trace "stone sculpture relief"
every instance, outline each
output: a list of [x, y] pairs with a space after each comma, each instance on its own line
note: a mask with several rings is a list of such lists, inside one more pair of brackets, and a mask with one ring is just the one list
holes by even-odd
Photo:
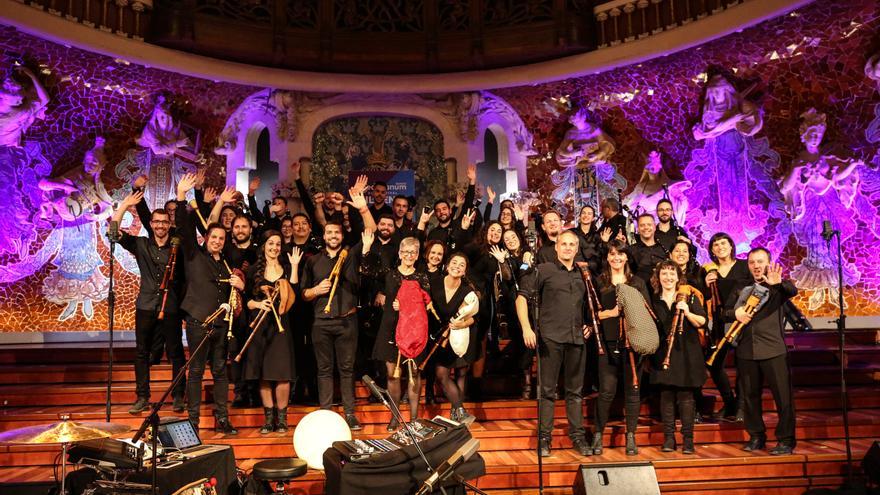
[[657, 151], [652, 151], [648, 156], [647, 162], [639, 181], [634, 188], [624, 199], [624, 203], [634, 212], [639, 210], [654, 214], [656, 211], [657, 203], [667, 195], [667, 190], [669, 198], [673, 205], [675, 218], [680, 225], [684, 224], [688, 208], [688, 201], [685, 193], [692, 184], [688, 181], [674, 181], [670, 179], [663, 168], [661, 154]]

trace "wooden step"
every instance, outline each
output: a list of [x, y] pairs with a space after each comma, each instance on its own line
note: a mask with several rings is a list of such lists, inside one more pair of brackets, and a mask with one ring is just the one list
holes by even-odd
[[[618, 449], [609, 449], [601, 456], [582, 457], [569, 450], [555, 450], [543, 462], [543, 480], [550, 493], [568, 493], [581, 464], [602, 463], [624, 464], [649, 461], [653, 464], [662, 493], [779, 493], [778, 489], [799, 488], [801, 493], [809, 487], [827, 486], [840, 478], [845, 454], [842, 440], [826, 441], [801, 441], [794, 454], [786, 456], [771, 456], [763, 452], [746, 453], [733, 446], [721, 444], [699, 446], [695, 455], [688, 456], [678, 453], [663, 453], [656, 447], [643, 447], [637, 456], [627, 456]], [[533, 451], [487, 452], [480, 450], [486, 464], [486, 474], [474, 481], [475, 485], [492, 493], [533, 493], [538, 484], [537, 459]], [[50, 466], [24, 468], [0, 467], [0, 483], [48, 481], [52, 475]], [[307, 474], [289, 486], [289, 493], [323, 493], [323, 473], [310, 469]], [[870, 446], [870, 440], [853, 441], [854, 459], [861, 459]], [[242, 459], [237, 457], [238, 467], [247, 471], [260, 459]], [[815, 469], [824, 471], [832, 465], [831, 474], [816, 473]]]

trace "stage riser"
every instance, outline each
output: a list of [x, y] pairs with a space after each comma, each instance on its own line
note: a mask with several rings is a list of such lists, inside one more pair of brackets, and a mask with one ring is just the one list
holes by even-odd
[[[93, 364], [100, 361], [93, 361], [89, 364], [77, 363], [40, 365], [19, 363], [0, 365], [0, 385], [13, 385], [25, 383], [104, 383], [107, 379], [107, 364]], [[838, 352], [833, 350], [815, 349], [795, 350], [790, 353], [792, 366], [807, 367], [839, 365]], [[868, 367], [880, 368], [880, 354], [877, 346], [860, 346], [857, 350], [847, 350], [848, 365], [859, 368]], [[132, 360], [117, 360], [113, 369], [113, 382], [135, 382], [134, 367]], [[164, 363], [151, 368], [151, 378], [157, 381], [168, 381], [172, 380], [171, 366]], [[519, 377], [508, 373], [497, 377], [506, 386], [519, 386]], [[733, 367], [732, 361], [728, 366]]]

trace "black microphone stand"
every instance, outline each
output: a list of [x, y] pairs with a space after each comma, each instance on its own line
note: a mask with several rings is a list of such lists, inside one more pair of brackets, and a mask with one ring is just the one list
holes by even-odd
[[846, 369], [845, 339], [846, 323], [846, 316], [844, 306], [842, 248], [840, 230], [828, 230], [830, 222], [827, 222], [825, 230], [822, 234], [829, 249], [833, 237], [837, 236], [838, 297], [838, 303], [839, 311], [838, 318], [835, 320], [839, 339], [840, 371], [840, 399], [843, 416], [846, 453], [847, 476], [846, 487], [853, 487], [852, 472], [852, 454], [848, 412], [848, 398], [845, 373]]
[[177, 373], [160, 398], [154, 403], [150, 412], [131, 439], [132, 443], [138, 442], [145, 433], [148, 427], [152, 428], [151, 447], [153, 455], [151, 469], [151, 495], [158, 495], [158, 484], [157, 473], [158, 457], [157, 452], [158, 444], [159, 412], [167, 400], [172, 391], [186, 375], [193, 359], [202, 349], [205, 344], [212, 336], [214, 332], [214, 327], [213, 323], [224, 310], [222, 306], [203, 323], [206, 332], [196, 348], [190, 352], [189, 357], [186, 362]]
[[[543, 482], [543, 460], [540, 450], [540, 428], [542, 416], [541, 415], [541, 403], [540, 405], [542, 391], [541, 368], [540, 345], [541, 347], [540, 330], [540, 305], [539, 296], [537, 293], [529, 298], [529, 302], [532, 307], [532, 311], [534, 316], [534, 331], [536, 335], [536, 392], [537, 422], [538, 440], [536, 450], [538, 466], [539, 488], [539, 494], [543, 494], [544, 487]], [[537, 276], [537, 265], [535, 271]]]
[[111, 221], [107, 235], [109, 242], [109, 271], [108, 294], [107, 298], [108, 306], [108, 374], [106, 392], [106, 403], [105, 416], [107, 422], [111, 422], [112, 386], [112, 377], [114, 362], [114, 325], [115, 303], [114, 273], [115, 257], [115, 246], [119, 239], [119, 229], [118, 222]]

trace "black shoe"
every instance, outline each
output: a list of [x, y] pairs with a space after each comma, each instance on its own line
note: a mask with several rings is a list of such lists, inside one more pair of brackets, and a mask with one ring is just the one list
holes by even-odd
[[539, 437], [539, 455], [542, 457], [549, 457], [551, 454], [551, 437]]
[[462, 424], [469, 425], [473, 423], [476, 419], [476, 417], [468, 413], [463, 406], [453, 409], [451, 414], [451, 418], [455, 421]]
[[630, 455], [630, 456], [638, 454], [638, 448], [636, 444], [635, 433], [633, 432], [626, 432], [626, 444], [625, 451], [626, 455]]
[[793, 453], [794, 448], [794, 444], [789, 441], [780, 441], [774, 448], [769, 451], [770, 454], [775, 456], [782, 455], [789, 455]]
[[597, 431], [593, 436], [591, 447], [594, 455], [603, 455], [603, 450], [602, 437], [603, 435], [601, 431]]
[[270, 407], [264, 407], [264, 425], [260, 428], [259, 433], [264, 435], [270, 433], [274, 431], [274, 421], [275, 417], [274, 408]]
[[138, 414], [144, 411], [149, 408], [149, 402], [147, 398], [142, 397], [138, 397], [138, 398], [128, 411], [131, 414]]
[[288, 413], [287, 406], [281, 408], [276, 408], [275, 411], [276, 420], [275, 427], [275, 432], [284, 433], [288, 431], [287, 415]]
[[748, 442], [742, 448], [743, 451], [750, 452], [758, 450], [766, 450], [766, 438], [761, 436], [752, 436]]
[[215, 432], [222, 433], [228, 435], [238, 435], [238, 430], [229, 422], [228, 418], [217, 418], [215, 426]]
[[356, 416], [352, 413], [347, 413], [345, 416], [346, 421], [351, 431], [359, 431], [363, 429], [362, 425], [361, 425]]
[[231, 404], [231, 407], [236, 409], [245, 408], [249, 406], [249, 401], [243, 397], [239, 394], [236, 394]]
[[724, 406], [720, 410], [713, 414], [713, 418], [718, 420], [727, 419], [735, 419], [737, 412], [737, 402], [735, 399], [725, 400]]
[[695, 448], [694, 444], [693, 437], [689, 437], [685, 436], [683, 440], [682, 454], [695, 454]]
[[661, 449], [662, 452], [674, 452], [676, 449], [676, 444], [674, 435], [665, 435], [663, 443]]
[[394, 432], [398, 429], [400, 425], [398, 419], [393, 417], [386, 427], [386, 431], [390, 432]]
[[591, 446], [587, 444], [586, 440], [583, 438], [578, 438], [573, 440], [573, 450], [577, 452], [582, 456], [591, 456], [593, 452]]
[[175, 397], [173, 400], [172, 408], [173, 412], [180, 413], [184, 411], [185, 409], [185, 402], [183, 397]]

